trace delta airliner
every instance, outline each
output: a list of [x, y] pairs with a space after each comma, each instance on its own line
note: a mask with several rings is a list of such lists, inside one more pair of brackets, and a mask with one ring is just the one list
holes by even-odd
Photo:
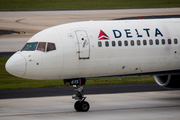
[[88, 111], [90, 107], [88, 102], [85, 101], [86, 97], [84, 97], [83, 86], [85, 83], [87, 78], [99, 77], [130, 76], [153, 75], [155, 80], [160, 86], [167, 87], [180, 87], [180, 22], [180, 18], [172, 19], [157, 19], [121, 20], [99, 21], [91, 21], [71, 23], [60, 25], [43, 30], [32, 37], [23, 48], [10, 57], [5, 66], [7, 71], [14, 76], [31, 79], [50, 80], [60, 79], [64, 80], [64, 83], [73, 85], [76, 92], [72, 97], [77, 100], [74, 106], [77, 111]]

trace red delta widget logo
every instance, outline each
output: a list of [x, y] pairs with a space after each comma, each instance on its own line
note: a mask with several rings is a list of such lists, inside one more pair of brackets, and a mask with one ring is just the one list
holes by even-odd
[[99, 37], [98, 35], [98, 40], [109, 40], [108, 34], [107, 36], [106, 33], [101, 30], [100, 29]]

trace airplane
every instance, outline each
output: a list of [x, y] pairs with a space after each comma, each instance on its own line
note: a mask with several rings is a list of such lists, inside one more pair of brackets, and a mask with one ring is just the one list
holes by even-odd
[[89, 21], [77, 22], [64, 24], [51, 27], [41, 31], [28, 40], [24, 47], [9, 58], [5, 66], [6, 70], [11, 74], [18, 77], [30, 79], [49, 80], [64, 80], [65, 84], [73, 85], [75, 93], [72, 97], [73, 99], [77, 100], [74, 105], [75, 111], [88, 111], [90, 107], [89, 103], [85, 100], [83, 88], [87, 78], [106, 77], [138, 76], [149, 75], [153, 75], [154, 78], [157, 84], [163, 87], [178, 88], [180, 87], [180, 24], [180, 18], [168, 18], [166, 19], [146, 19], [124, 20]]

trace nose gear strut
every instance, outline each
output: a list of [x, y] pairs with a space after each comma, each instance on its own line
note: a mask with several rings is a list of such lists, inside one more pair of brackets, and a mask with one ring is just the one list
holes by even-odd
[[85, 84], [86, 80], [87, 79], [84, 78], [80, 79], [68, 79], [64, 80], [64, 84], [68, 84], [73, 85], [73, 87], [76, 93], [73, 95], [72, 94], [72, 99], [73, 99], [77, 100], [74, 105], [75, 110], [79, 112], [87, 112], [89, 110], [90, 106], [88, 102], [84, 100], [87, 98], [85, 97], [84, 96], [83, 85]]

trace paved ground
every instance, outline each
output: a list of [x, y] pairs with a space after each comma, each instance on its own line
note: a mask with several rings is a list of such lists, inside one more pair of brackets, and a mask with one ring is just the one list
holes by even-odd
[[71, 96], [44, 97], [34, 98], [12, 99], [8, 99], [0, 100], [0, 119], [3, 120], [180, 120], [180, 113], [179, 115], [180, 108], [180, 91], [161, 91], [159, 92], [148, 92], [132, 93], [108, 94], [88, 95], [88, 101], [91, 106], [89, 112], [85, 113], [79, 112], [75, 112], [73, 106], [75, 101], [71, 99]]
[[[84, 89], [85, 95], [96, 94], [105, 94], [122, 93], [138, 92], [159, 91], [167, 91], [176, 90], [180, 90], [180, 89], [175, 89], [165, 88], [161, 87], [155, 83], [144, 83], [142, 84], [125, 84], [109, 85], [105, 85], [89, 86], [85, 86]], [[42, 88], [24, 89], [0, 90], [0, 99], [17, 98], [22, 98], [39, 97], [56, 96], [72, 95], [75, 93], [73, 89], [73, 87], [54, 87], [52, 88]]]
[[0, 52], [0, 58], [8, 58], [12, 56], [15, 52]]
[[158, 8], [154, 9], [127, 9], [107, 10], [85, 10], [65, 11], [34, 11], [6, 12], [0, 12], [0, 28], [6, 30], [24, 31], [28, 33], [35, 33], [43, 29], [56, 25], [72, 22], [82, 21], [93, 20], [109, 20], [118, 18], [131, 17], [143, 16], [160, 15], [175, 15], [180, 14], [180, 8]]

